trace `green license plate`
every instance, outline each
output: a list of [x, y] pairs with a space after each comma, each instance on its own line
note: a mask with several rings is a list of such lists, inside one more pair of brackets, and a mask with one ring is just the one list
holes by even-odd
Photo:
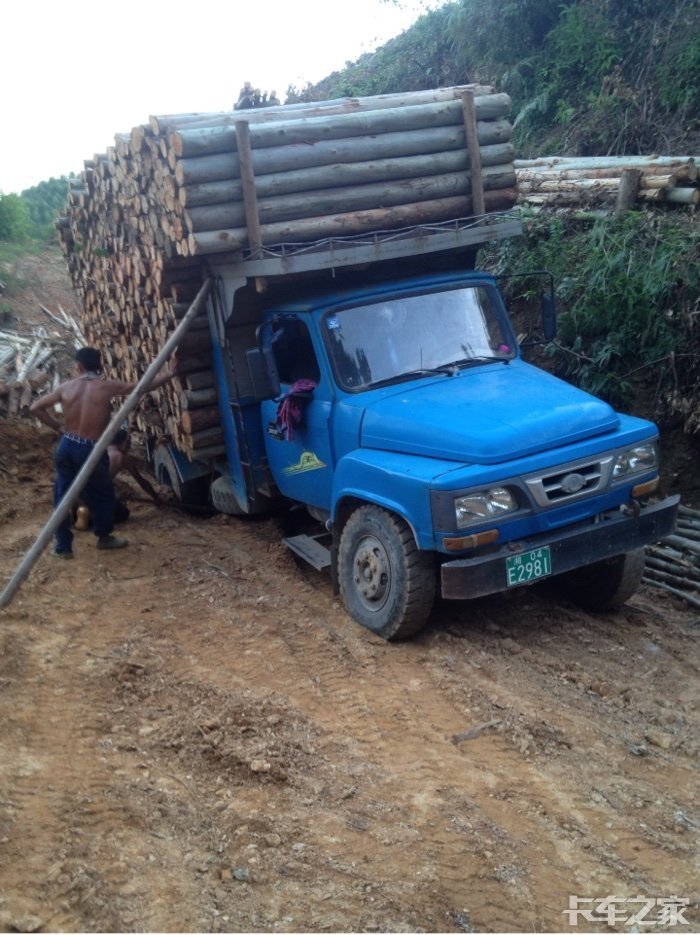
[[546, 546], [524, 553], [506, 558], [507, 587], [513, 587], [540, 579], [551, 574], [552, 570], [550, 548]]

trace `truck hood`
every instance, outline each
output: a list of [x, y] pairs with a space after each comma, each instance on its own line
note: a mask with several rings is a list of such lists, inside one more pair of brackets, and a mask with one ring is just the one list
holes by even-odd
[[619, 426], [619, 417], [608, 404], [522, 361], [513, 361], [508, 364], [495, 363], [461, 371], [453, 377], [425, 380], [378, 391], [373, 402], [364, 397], [365, 409], [361, 431], [361, 446], [462, 462], [491, 464], [514, 459], [614, 430]]

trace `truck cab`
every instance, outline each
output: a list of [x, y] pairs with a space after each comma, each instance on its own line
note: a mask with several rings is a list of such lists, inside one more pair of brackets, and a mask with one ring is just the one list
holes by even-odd
[[[225, 278], [209, 313], [227, 458], [218, 460], [210, 495], [216, 508], [240, 514], [301, 505], [318, 524], [318, 530], [287, 537], [287, 544], [319, 569], [327, 567], [349, 613], [356, 621], [389, 640], [411, 636], [427, 622], [436, 595], [456, 599], [474, 598], [552, 578], [566, 595], [598, 610], [620, 606], [640, 585], [645, 546], [673, 529], [678, 498], [648, 503], [658, 484], [658, 431], [652, 423], [615, 412], [608, 404], [525, 362], [495, 278], [467, 267], [318, 284], [270, 290], [249, 279], [244, 285]], [[551, 315], [543, 330], [552, 338]]]

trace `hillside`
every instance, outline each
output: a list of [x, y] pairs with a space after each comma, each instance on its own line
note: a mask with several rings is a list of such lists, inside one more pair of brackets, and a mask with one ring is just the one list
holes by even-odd
[[419, 18], [415, 25], [373, 53], [366, 54], [314, 85], [289, 89], [289, 100], [316, 100], [478, 82], [494, 85], [513, 97], [514, 140], [520, 157], [548, 154], [594, 155], [652, 153], [675, 155], [700, 154], [700, 100], [696, 92], [700, 79], [700, 7], [695, 0], [538, 0], [504, 0], [498, 3], [481, 0], [454, 0]]

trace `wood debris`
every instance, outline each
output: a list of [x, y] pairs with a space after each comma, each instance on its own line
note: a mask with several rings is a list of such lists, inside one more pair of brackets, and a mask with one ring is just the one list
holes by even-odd
[[[536, 208], [551, 207], [614, 209], [621, 197], [643, 205], [676, 205], [693, 207], [700, 204], [700, 187], [698, 170], [695, 157], [687, 156], [651, 156], [596, 157], [570, 157], [556, 156], [514, 161], [518, 192], [518, 204]], [[632, 186], [628, 194], [625, 188], [626, 184]]]
[[78, 348], [86, 345], [86, 341], [75, 320], [59, 306], [58, 315], [40, 304], [40, 309], [56, 324], [60, 326], [63, 333], [37, 326], [27, 335], [8, 330], [0, 330], [0, 417], [29, 416], [29, 408], [34, 398], [54, 387], [64, 378], [61, 368], [67, 347]]
[[647, 547], [643, 580], [646, 584], [663, 589], [679, 597], [695, 608], [700, 608], [700, 511], [681, 505], [679, 509], [676, 531], [656, 544]]

